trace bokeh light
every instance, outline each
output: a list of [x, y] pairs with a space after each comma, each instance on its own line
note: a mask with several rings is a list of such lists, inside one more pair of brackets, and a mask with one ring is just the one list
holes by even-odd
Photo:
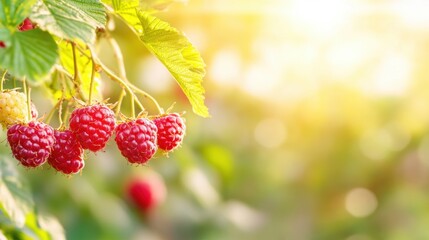
[[348, 192], [345, 201], [345, 206], [348, 212], [352, 215], [356, 217], [365, 217], [369, 215], [375, 211], [377, 207], [378, 204], [377, 199], [373, 193], [367, 189], [363, 188], [357, 188]]

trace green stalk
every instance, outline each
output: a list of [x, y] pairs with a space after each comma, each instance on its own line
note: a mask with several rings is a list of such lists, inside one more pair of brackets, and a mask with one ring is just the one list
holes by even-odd
[[146, 98], [153, 102], [157, 109], [160, 114], [161, 114], [165, 113], [156, 100], [156, 99], [146, 92], [133, 85], [133, 84], [129, 82], [126, 76], [125, 66], [123, 60], [123, 56], [119, 46], [117, 42], [114, 38], [111, 37], [109, 33], [107, 33], [107, 37], [108, 41], [112, 48], [114, 52], [115, 59], [117, 60], [117, 64], [119, 69], [119, 74], [122, 79], [130, 86], [130, 88], [142, 95]]
[[4, 72], [2, 76], [0, 87], [0, 91], [3, 91], [3, 86], [6, 75], [7, 74], [7, 70], [4, 70]]
[[24, 92], [26, 96], [27, 110], [27, 122], [31, 121], [31, 99], [30, 95], [31, 89], [27, 86], [27, 82], [25, 76], [23, 79], [23, 84]]
[[125, 90], [126, 89], [122, 88], [117, 104], [116, 111], [115, 110], [115, 114], [117, 117], [120, 111], [121, 107], [121, 106], [123, 99], [126, 94]]
[[92, 71], [91, 74], [90, 86], [89, 91], [88, 104], [91, 105], [92, 101], [93, 86], [94, 82], [95, 72], [95, 64], [93, 56], [93, 53], [91, 52]]

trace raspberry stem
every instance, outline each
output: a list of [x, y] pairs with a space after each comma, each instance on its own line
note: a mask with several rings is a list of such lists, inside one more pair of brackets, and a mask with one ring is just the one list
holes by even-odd
[[98, 64], [108, 76], [112, 79], [117, 82], [131, 94], [135, 99], [135, 101], [143, 111], [145, 109], [141, 103], [136, 97], [134, 93], [130, 87], [128, 86], [127, 82], [126, 82], [112, 72], [109, 68], [99, 61], [98, 60]]
[[7, 70], [4, 70], [1, 80], [0, 89], [0, 91], [3, 91], [3, 85], [7, 72]]
[[129, 86], [126, 80], [124, 80], [116, 75], [116, 74], [100, 61], [94, 53], [93, 49], [90, 49], [92, 48], [88, 46], [93, 54], [92, 57], [95, 63], [100, 66], [107, 75], [108, 76], [113, 80], [119, 83], [123, 89], [125, 89], [129, 92], [131, 96], [133, 96], [135, 101], [139, 107], [143, 110], [145, 110], [145, 109], [141, 103], [136, 97], [135, 94]]
[[64, 98], [62, 96], [60, 100], [59, 99], [58, 113], [58, 117], [60, 125], [59, 128], [60, 129], [62, 128], [64, 124], [63, 125], [62, 112], [62, 107]]
[[72, 81], [77, 94], [82, 98], [84, 98], [84, 96], [82, 93], [80, 88], [81, 84], [80, 85], [81, 80], [80, 73], [78, 68], [76, 52], [76, 43], [72, 42], [70, 42], [72, 47], [72, 51], [74, 68], [74, 75]]
[[156, 100], [150, 95], [144, 91], [132, 84], [128, 82], [129, 85], [131, 89], [140, 94], [144, 97], [147, 98], [153, 102], [156, 107], [159, 114], [163, 114], [164, 112], [164, 111], [160, 106]]
[[88, 104], [91, 105], [92, 101], [93, 86], [94, 82], [95, 70], [95, 64], [94, 60], [92, 56], [93, 56], [93, 54], [91, 51], [91, 57], [92, 67], [90, 83], [89, 91]]
[[26, 120], [28, 123], [31, 119], [31, 97], [30, 99], [31, 89], [27, 86], [27, 82], [25, 76], [23, 79], [23, 83], [24, 93], [26, 95], [27, 111], [27, 115]]
[[125, 67], [123, 59], [123, 55], [119, 46], [116, 40], [110, 36], [110, 35], [107, 31], [107, 37], [108, 41], [112, 48], [113, 49], [115, 58], [116, 58], [119, 70], [119, 74], [121, 78], [125, 80], [125, 81], [130, 87], [132, 89], [142, 95], [146, 98], [153, 102], [157, 109], [160, 114], [163, 114], [163, 110], [159, 105], [155, 98], [154, 99], [151, 95], [135, 86], [127, 80], [126, 74]]
[[127, 79], [123, 55], [117, 42], [114, 38], [112, 38], [108, 31], [106, 34], [108, 41], [112, 48], [114, 53], [114, 57], [115, 57], [118, 67], [119, 75], [122, 79]]
[[60, 99], [52, 108], [48, 114], [46, 119], [46, 123], [49, 124], [55, 112], [55, 110], [59, 108], [59, 104], [63, 101]]
[[[64, 126], [67, 120], [69, 113], [69, 106], [70, 102], [67, 102], [66, 108], [64, 113], [63, 115], [62, 122], [60, 127], [65, 127]], [[59, 128], [61, 129], [63, 128]]]
[[126, 93], [124, 89], [125, 88], [122, 88], [119, 98], [117, 102], [117, 106], [116, 108], [115, 115], [118, 116], [121, 108], [122, 101]]
[[135, 100], [135, 96], [133, 95], [131, 95], [131, 114], [132, 118], [135, 118], [135, 104], [134, 106]]

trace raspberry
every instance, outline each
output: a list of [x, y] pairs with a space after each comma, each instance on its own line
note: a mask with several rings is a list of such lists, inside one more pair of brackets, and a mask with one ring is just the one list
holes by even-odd
[[115, 140], [118, 147], [124, 157], [131, 163], [135, 163], [142, 164], [148, 161], [155, 153], [157, 149], [156, 139], [157, 129], [155, 124], [151, 121], [147, 119], [143, 118], [138, 118], [140, 119], [119, 124], [116, 129], [116, 135]]
[[4, 42], [2, 41], [0, 41], [0, 48], [5, 48], [6, 46]]
[[115, 126], [115, 119], [114, 112], [105, 105], [93, 105], [85, 107], [76, 109], [72, 112], [70, 123], [70, 128], [77, 138], [83, 149], [88, 149], [94, 152], [96, 152], [104, 148], [107, 142], [113, 133]]
[[166, 194], [166, 188], [164, 182], [160, 176], [154, 174], [150, 174], [143, 177], [135, 177], [128, 182], [126, 186], [126, 191], [129, 200], [136, 205], [136, 207], [144, 212], [147, 212], [154, 208], [165, 200]]
[[158, 129], [158, 136], [157, 134], [158, 142], [158, 147], [168, 152], [173, 150], [179, 146], [182, 142], [184, 137], [186, 128], [184, 120], [179, 114], [175, 113], [170, 114], [166, 115], [156, 118], [153, 120], [156, 125]]
[[25, 18], [24, 20], [18, 27], [19, 30], [22, 31], [32, 30], [34, 28], [33, 24], [29, 18]]
[[0, 93], [0, 122], [4, 128], [17, 123], [23, 123], [27, 119], [28, 111], [27, 113], [26, 97], [23, 93], [12, 90], [7, 90]]
[[52, 152], [48, 159], [48, 163], [55, 169], [64, 173], [65, 174], [73, 174], [77, 173], [84, 167], [83, 154], [83, 150], [76, 138], [70, 130], [60, 131], [54, 130], [55, 143], [53, 146]]
[[47, 159], [51, 153], [55, 140], [53, 130], [50, 126], [41, 122], [32, 121], [27, 124], [16, 124], [10, 127], [7, 132], [7, 139], [10, 145], [13, 154], [16, 159], [21, 162], [21, 164], [27, 167], [36, 167], [42, 165]]

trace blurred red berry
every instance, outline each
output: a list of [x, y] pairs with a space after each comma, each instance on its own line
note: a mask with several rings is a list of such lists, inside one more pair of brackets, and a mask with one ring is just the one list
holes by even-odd
[[34, 29], [34, 25], [33, 24], [29, 18], [27, 18], [19, 25], [18, 29], [21, 31], [26, 31]]
[[165, 185], [161, 177], [155, 174], [151, 174], [144, 177], [138, 177], [131, 180], [128, 184], [126, 189], [129, 200], [137, 207], [143, 212], [147, 212], [153, 209], [157, 206], [164, 201], [166, 194], [166, 190]]

